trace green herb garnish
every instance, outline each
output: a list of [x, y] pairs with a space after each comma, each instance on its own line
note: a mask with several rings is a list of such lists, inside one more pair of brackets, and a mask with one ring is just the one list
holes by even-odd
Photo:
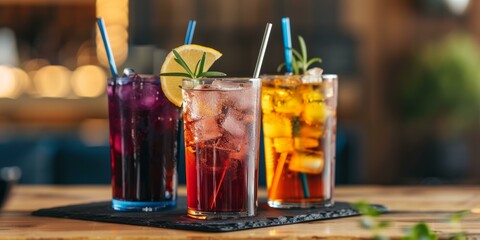
[[381, 240], [388, 239], [388, 238], [380, 234], [380, 231], [390, 226], [390, 221], [380, 220], [377, 217], [382, 213], [378, 209], [374, 207], [365, 201], [360, 201], [353, 204], [353, 206], [362, 216], [360, 222], [360, 226], [363, 228], [371, 231], [374, 239]]
[[[362, 216], [360, 223], [361, 227], [372, 232], [373, 239], [388, 239], [386, 236], [380, 235], [380, 230], [390, 226], [390, 222], [388, 221], [377, 219], [381, 212], [366, 201], [360, 201], [353, 204], [353, 206]], [[438, 235], [430, 229], [430, 227], [425, 222], [419, 222], [405, 230], [405, 235], [401, 237], [401, 240], [435, 240], [439, 239]], [[461, 230], [461, 222], [465, 216], [469, 215], [472, 211], [464, 210], [465, 211], [460, 211], [448, 216], [447, 220], [455, 231], [453, 234], [445, 239], [454, 240], [463, 240], [467, 239], [467, 233]]]
[[462, 219], [472, 213], [468, 210], [464, 210], [455, 213], [449, 216], [447, 220], [448, 220], [450, 224], [455, 231], [454, 235], [449, 238], [452, 240], [463, 240], [467, 239], [466, 232], [462, 231], [461, 223]]
[[206, 59], [206, 53], [204, 52], [201, 59], [198, 61], [193, 72], [188, 66], [184, 60], [176, 50], [172, 50], [175, 56], [174, 60], [184, 69], [185, 69], [186, 73], [180, 72], [165, 73], [161, 73], [160, 76], [167, 76], [184, 77], [188, 78], [195, 79], [206, 77], [221, 77], [226, 76], [226, 74], [222, 72], [214, 71], [208, 71], [204, 72], [204, 66]]
[[[301, 53], [295, 49], [292, 48], [293, 56], [292, 63], [292, 67], [295, 75], [296, 74], [303, 74], [307, 72], [311, 64], [316, 63], [316, 62], [321, 63], [322, 61], [321, 59], [316, 57], [317, 58], [308, 59], [307, 54], [307, 49], [306, 44], [302, 36], [298, 36], [299, 43], [301, 51]], [[277, 68], [277, 72], [281, 72], [281, 71], [286, 65], [286, 63], [281, 63]]]
[[405, 235], [400, 239], [405, 240], [437, 240], [438, 238], [437, 234], [433, 233], [430, 229], [428, 225], [425, 223], [418, 223], [406, 231], [406, 235]]

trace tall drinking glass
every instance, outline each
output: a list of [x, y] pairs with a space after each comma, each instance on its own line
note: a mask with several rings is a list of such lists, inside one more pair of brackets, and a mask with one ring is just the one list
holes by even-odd
[[269, 206], [277, 208], [305, 208], [329, 206], [333, 204], [336, 123], [337, 89], [337, 75], [311, 76], [283, 75], [281, 76], [263, 76], [262, 81], [262, 103], [264, 143], [267, 178], [268, 200]]
[[160, 79], [156, 76], [131, 74], [127, 77], [120, 77], [108, 80], [109, 123], [110, 127], [110, 147], [112, 178], [112, 205], [115, 210], [126, 211], [156, 211], [176, 206], [177, 190], [177, 145], [180, 108], [176, 107], [165, 97], [160, 87]]
[[255, 216], [257, 206], [258, 164], [259, 154], [260, 98], [261, 80], [245, 78], [225, 78], [223, 79], [187, 79], [183, 81], [183, 103], [187, 191], [188, 215], [193, 218], [202, 219]]

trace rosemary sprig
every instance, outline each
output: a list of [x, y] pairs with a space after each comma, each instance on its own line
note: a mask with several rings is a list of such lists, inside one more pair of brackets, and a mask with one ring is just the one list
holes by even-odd
[[198, 61], [193, 72], [186, 63], [179, 53], [175, 50], [172, 50], [175, 56], [175, 61], [187, 72], [177, 72], [165, 73], [161, 73], [160, 76], [167, 76], [184, 77], [194, 79], [206, 77], [221, 77], [226, 76], [226, 74], [222, 72], [214, 71], [208, 71], [204, 72], [204, 66], [206, 59], [206, 53], [204, 52], [201, 59]]
[[[298, 37], [300, 48], [301, 53], [297, 50], [292, 48], [293, 58], [292, 63], [292, 67], [295, 75], [296, 74], [302, 74], [308, 71], [308, 70], [310, 66], [311, 65], [315, 63], [321, 63], [322, 61], [320, 58], [316, 57], [317, 58], [308, 59], [307, 53], [307, 49], [306, 44], [302, 36], [298, 36]], [[277, 72], [281, 72], [281, 71], [286, 65], [286, 63], [281, 63], [277, 68]]]

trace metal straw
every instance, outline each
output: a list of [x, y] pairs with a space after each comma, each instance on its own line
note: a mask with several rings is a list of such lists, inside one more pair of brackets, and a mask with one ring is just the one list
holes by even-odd
[[259, 54], [257, 60], [253, 77], [256, 78], [258, 78], [260, 73], [261, 67], [266, 49], [272, 26], [272, 24], [271, 23], [267, 23], [261, 46]]

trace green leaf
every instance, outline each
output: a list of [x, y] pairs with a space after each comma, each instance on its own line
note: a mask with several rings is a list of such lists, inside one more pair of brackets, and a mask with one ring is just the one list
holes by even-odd
[[353, 206], [361, 215], [364, 215], [374, 217], [380, 215], [380, 214], [379, 210], [370, 205], [368, 202], [364, 201], [361, 201], [354, 203]]
[[409, 228], [408, 234], [401, 238], [404, 240], [437, 240], [438, 236], [430, 230], [427, 224], [423, 223], [419, 223], [415, 225], [410, 229]]
[[280, 64], [277, 68], [277, 72], [281, 72], [281, 71], [286, 65], [286, 63], [284, 62]]
[[292, 61], [292, 67], [295, 75], [296, 74], [300, 74], [299, 71], [298, 64], [297, 66], [297, 62], [294, 57]]
[[303, 58], [302, 56], [297, 50], [293, 49], [292, 50], [293, 55], [299, 60], [297, 61], [299, 61], [303, 62]]
[[303, 58], [303, 62], [306, 62], [308, 58], [307, 57], [307, 49], [306, 44], [302, 36], [299, 35], [298, 38]]
[[206, 52], [204, 52], [200, 61], [200, 65], [199, 72], [198, 74], [202, 74], [204, 69], [204, 64], [206, 60]]
[[195, 78], [198, 74], [197, 72], [200, 62], [202, 61], [200, 60], [199, 60], [196, 65], [195, 67], [194, 74]]
[[374, 235], [373, 239], [376, 240], [389, 240], [389, 238], [385, 236], [381, 235]]
[[383, 220], [378, 222], [376, 227], [377, 229], [381, 229], [389, 227], [391, 224], [391, 222], [389, 221]]
[[221, 77], [226, 76], [226, 74], [222, 72], [212, 71], [206, 71], [208, 72], [201, 73], [197, 76], [198, 78], [205, 77]]
[[305, 70], [303, 62], [299, 61], [297, 61], [297, 66], [298, 68], [303, 70], [304, 71]]
[[190, 69], [186, 63], [180, 55], [174, 48], [172, 51], [174, 54], [176, 58], [175, 57], [175, 61], [181, 65], [187, 72], [189, 74], [194, 78], [195, 77]]
[[[307, 72], [309, 68], [309, 66], [316, 62], [320, 63], [323, 61], [319, 58], [313, 58], [309, 60], [307, 54], [308, 54], [307, 47], [307, 46], [303, 37], [299, 35], [298, 37], [300, 48], [300, 53], [297, 49], [291, 48], [293, 57], [292, 64], [294, 74], [301, 74]], [[285, 65], [285, 63], [283, 63], [277, 67], [277, 72], [281, 72], [281, 71]]]
[[182, 61], [176, 58], [174, 60], [186, 70], [189, 75], [193, 78], [194, 78], [194, 75], [188, 67], [187, 65], [182, 65], [185, 63], [183, 62], [182, 64]]
[[460, 223], [463, 218], [471, 213], [469, 210], [462, 210], [464, 211], [460, 211], [453, 214], [449, 216], [449, 218], [450, 222], [455, 223]]
[[160, 76], [171, 76], [180, 77], [184, 77], [191, 78], [191, 76], [189, 74], [185, 73], [178, 73], [172, 72], [174, 73], [161, 73]]
[[307, 63], [307, 68], [311, 65], [316, 62], [320, 63], [323, 61], [319, 58], [314, 58], [310, 59]]
[[452, 237], [448, 238], [451, 240], [466, 240], [467, 238], [466, 233], [464, 232], [459, 232], [455, 233]]
[[[306, 61], [297, 50], [293, 49], [293, 52], [294, 54], [298, 59], [297, 65], [299, 70], [301, 69], [303, 73], [307, 71], [306, 67], [304, 63], [306, 63]], [[299, 73], [301, 73], [300, 71]]]

